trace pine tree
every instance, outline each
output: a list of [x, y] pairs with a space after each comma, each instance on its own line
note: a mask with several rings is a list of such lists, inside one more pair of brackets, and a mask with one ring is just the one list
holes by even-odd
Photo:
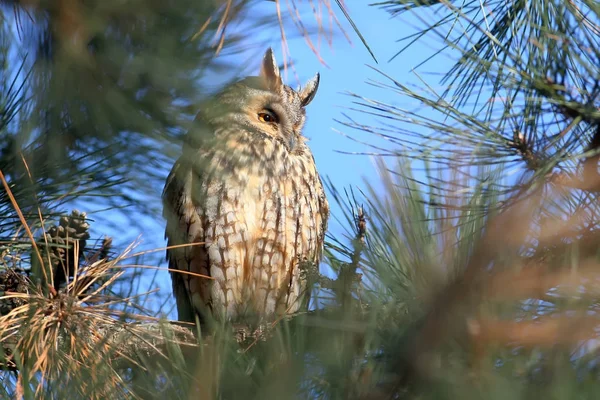
[[[254, 1], [142, 1], [116, 2], [5, 0], [1, 3], [0, 80], [0, 210], [2, 265], [0, 272], [0, 339], [4, 353], [2, 398], [369, 398], [471, 398], [592, 397], [596, 385], [597, 243], [596, 200], [600, 131], [598, 106], [600, 7], [595, 1], [482, 1], [452, 2], [391, 0], [372, 5], [398, 20], [421, 21], [422, 27], [398, 53], [413, 45], [437, 43], [431, 57], [452, 56], [457, 62], [438, 82], [434, 75], [419, 91], [377, 70], [377, 86], [404, 102], [423, 107], [403, 107], [353, 94], [359, 106], [342, 122], [345, 130], [379, 135], [393, 145], [377, 163], [384, 192], [366, 183], [344, 189], [329, 181], [330, 198], [344, 211], [346, 237], [328, 236], [326, 260], [336, 277], [311, 276], [318, 302], [309, 312], [282, 319], [257, 335], [239, 338], [228, 324], [203, 337], [192, 327], [173, 324], [151, 313], [140, 299], [153, 294], [135, 292], [140, 277], [127, 271], [142, 254], [132, 246], [117, 249], [108, 237], [93, 244], [88, 214], [70, 210], [75, 204], [104, 208], [136, 221], [122, 204], [132, 204], [137, 213], [159, 216], [143, 199], [151, 188], [162, 187], [162, 179], [193, 117], [197, 103], [210, 94], [203, 77], [228, 71], [214, 54], [240, 51], [246, 42], [232, 26], [241, 22], [250, 31], [283, 23], [284, 2], [272, 1], [277, 18], [252, 20]], [[342, 1], [321, 0], [318, 5], [331, 14], [345, 17], [370, 52]], [[315, 37], [294, 14], [290, 15], [311, 47]], [[296, 7], [313, 7], [298, 1]]]
[[[401, 388], [425, 397], [470, 398], [593, 397], [595, 383], [597, 305], [595, 286], [597, 259], [597, 205], [599, 115], [598, 110], [598, 36], [600, 7], [593, 1], [483, 1], [451, 2], [390, 0], [378, 4], [395, 18], [421, 22], [422, 28], [410, 37], [402, 38], [406, 43], [391, 61], [412, 45], [433, 45], [432, 56], [414, 67], [424, 86], [419, 91], [383, 73], [375, 84], [412, 104], [406, 108], [355, 95], [365, 113], [386, 119], [378, 126], [365, 125], [356, 115], [346, 121], [346, 127], [380, 135], [398, 146], [386, 153], [402, 162], [380, 166], [389, 199], [373, 203], [378, 226], [373, 227], [379, 248], [370, 267], [390, 259], [378, 268], [378, 277], [388, 277], [391, 271], [399, 271], [392, 297], [403, 299], [402, 286], [414, 291], [411, 315], [417, 322], [390, 331], [388, 352], [382, 352], [390, 382], [389, 393], [400, 393]], [[440, 80], [422, 78], [428, 64], [445, 56], [456, 61]]]

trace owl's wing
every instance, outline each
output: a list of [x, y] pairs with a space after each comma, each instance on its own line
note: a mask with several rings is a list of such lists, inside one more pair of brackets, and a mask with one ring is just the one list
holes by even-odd
[[201, 290], [196, 283], [200, 279], [189, 274], [176, 272], [176, 270], [199, 273], [197, 263], [206, 261], [206, 252], [202, 244], [194, 245], [189, 244], [204, 241], [203, 231], [197, 208], [193, 205], [191, 192], [192, 188], [192, 169], [180, 159], [173, 167], [167, 179], [163, 193], [163, 215], [167, 222], [165, 236], [168, 240], [168, 247], [182, 245], [182, 247], [167, 249], [167, 256], [172, 282], [174, 295], [177, 303], [179, 321], [195, 322], [196, 313], [192, 298], [201, 294], [193, 292]]
[[321, 219], [320, 229], [318, 237], [318, 251], [317, 262], [318, 264], [321, 260], [324, 249], [325, 236], [327, 229], [328, 225], [328, 221], [330, 210], [329, 205], [322, 182], [320, 176], [317, 175], [319, 204], [319, 212]]
[[[330, 213], [329, 205], [320, 176], [317, 173], [316, 177], [315, 188], [315, 192], [317, 196], [317, 211], [315, 216], [317, 221], [316, 244], [314, 259], [311, 260], [316, 268], [317, 272], [319, 271], [320, 264], [324, 250], [325, 235], [327, 230], [328, 225], [329, 211]], [[310, 288], [304, 294], [303, 303], [303, 308], [307, 308], [309, 306], [311, 299], [311, 293]]]

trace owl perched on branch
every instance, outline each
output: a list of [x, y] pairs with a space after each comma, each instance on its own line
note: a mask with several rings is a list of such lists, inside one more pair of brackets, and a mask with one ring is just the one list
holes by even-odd
[[307, 282], [302, 270], [307, 265], [315, 266], [321, 258], [329, 210], [328, 202], [311, 152], [302, 131], [305, 120], [305, 108], [315, 96], [319, 83], [318, 74], [297, 91], [283, 83], [273, 54], [270, 48], [263, 58], [260, 76], [251, 76], [227, 87], [203, 107], [197, 118], [197, 128], [190, 132], [182, 155], [171, 170], [163, 194], [164, 215], [167, 221], [166, 235], [170, 248], [167, 255], [180, 320], [194, 322], [197, 315], [202, 322], [209, 315], [215, 318], [233, 320], [249, 315], [263, 319], [296, 312], [308, 303]]

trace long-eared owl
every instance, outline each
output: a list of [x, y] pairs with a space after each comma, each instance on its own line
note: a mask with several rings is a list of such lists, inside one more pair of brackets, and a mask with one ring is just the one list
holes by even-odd
[[202, 107], [184, 145], [183, 153], [172, 168], [163, 192], [163, 213], [167, 221], [166, 235], [169, 248], [167, 255], [180, 320], [191, 322], [208, 314], [219, 319], [233, 319], [250, 314], [262, 319], [296, 312], [306, 305], [308, 300], [307, 287], [302, 265], [316, 265], [321, 258], [329, 210], [328, 202], [312, 154], [302, 133], [305, 117], [305, 108], [315, 96], [319, 83], [319, 73], [297, 91], [284, 84], [271, 49], [264, 56], [259, 76], [252, 76], [228, 86]]

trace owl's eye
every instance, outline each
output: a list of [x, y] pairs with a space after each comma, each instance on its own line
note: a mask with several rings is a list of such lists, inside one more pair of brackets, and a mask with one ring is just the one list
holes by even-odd
[[258, 113], [258, 117], [261, 122], [270, 123], [278, 123], [279, 121], [277, 115], [273, 112], [269, 110], [268, 110]]

